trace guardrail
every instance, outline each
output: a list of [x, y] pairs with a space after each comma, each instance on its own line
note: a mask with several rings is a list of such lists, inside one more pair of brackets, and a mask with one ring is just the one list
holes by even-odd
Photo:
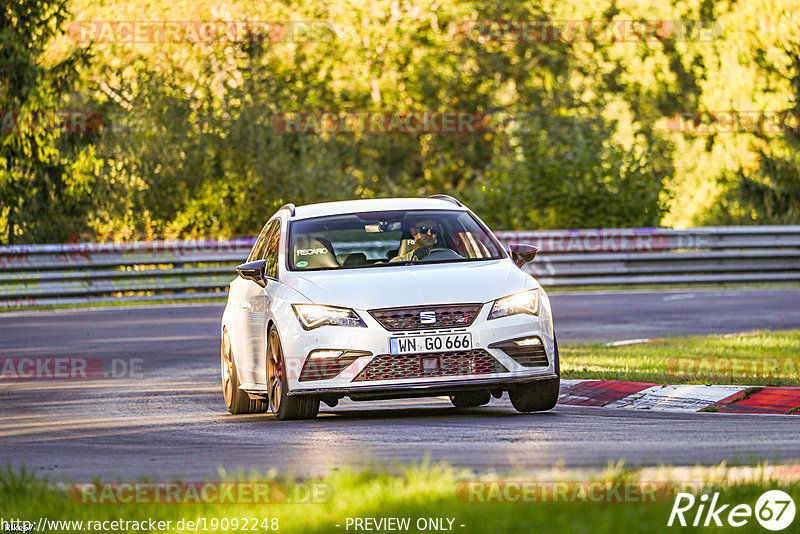
[[[524, 267], [546, 287], [671, 284], [800, 282], [800, 226], [759, 226], [755, 227], [705, 227], [682, 230], [656, 228], [548, 231], [500, 232], [495, 233], [505, 244], [526, 243], [536, 245], [540, 251], [535, 261]], [[175, 299], [223, 298], [228, 284], [235, 274], [233, 268], [247, 257], [255, 239], [239, 239], [228, 241], [201, 240], [6, 246], [0, 248], [0, 307], [20, 307], [91, 302]]]
[[535, 276], [545, 286], [692, 284], [800, 282], [800, 226], [750, 226], [746, 227], [699, 227], [686, 230], [658, 229], [586, 230], [523, 232], [496, 232], [497, 236], [507, 244], [528, 243], [537, 246], [540, 251], [537, 260], [525, 266], [525, 270]]

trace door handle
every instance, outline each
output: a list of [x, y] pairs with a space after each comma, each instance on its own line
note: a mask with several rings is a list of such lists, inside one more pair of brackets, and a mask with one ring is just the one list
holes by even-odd
[[250, 310], [252, 307], [250, 303], [248, 302], [240, 302], [240, 307], [246, 310]]

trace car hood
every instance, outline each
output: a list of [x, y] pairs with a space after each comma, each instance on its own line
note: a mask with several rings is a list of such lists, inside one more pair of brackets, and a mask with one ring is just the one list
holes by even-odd
[[293, 271], [287, 282], [313, 302], [362, 309], [437, 304], [487, 302], [537, 285], [534, 279], [515, 266], [510, 259], [500, 260], [437, 264], [384, 267], [298, 273]]

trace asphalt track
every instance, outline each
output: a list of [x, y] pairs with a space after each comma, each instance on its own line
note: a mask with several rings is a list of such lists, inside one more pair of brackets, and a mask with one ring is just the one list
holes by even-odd
[[[444, 398], [372, 403], [344, 402], [334, 409], [324, 408], [314, 421], [280, 422], [268, 415], [232, 416], [225, 411], [220, 394], [218, 367], [218, 329], [221, 304], [5, 314], [0, 315], [0, 357], [80, 356], [102, 359], [108, 368], [111, 360], [135, 365], [133, 376], [116, 367], [122, 377], [101, 377], [91, 380], [1, 381], [0, 389], [0, 462], [27, 466], [56, 477], [72, 480], [128, 480], [145, 474], [155, 480], [217, 478], [223, 472], [277, 469], [303, 476], [319, 474], [338, 466], [422, 460], [426, 456], [479, 471], [536, 469], [560, 463], [567, 467], [602, 468], [621, 459], [629, 466], [800, 461], [800, 427], [797, 417], [650, 412], [563, 406], [544, 414], [517, 414], [505, 397], [479, 409], [457, 410]], [[696, 333], [720, 333], [766, 329], [800, 328], [800, 289], [564, 293], [552, 295], [559, 341], [614, 340]]]

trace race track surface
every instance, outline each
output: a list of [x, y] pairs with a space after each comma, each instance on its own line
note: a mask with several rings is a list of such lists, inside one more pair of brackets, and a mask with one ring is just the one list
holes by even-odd
[[[430, 458], [481, 471], [492, 469], [503, 471], [547, 467], [561, 461], [567, 467], [601, 468], [620, 459], [631, 465], [779, 462], [800, 459], [800, 420], [795, 416], [768, 416], [662, 413], [563, 406], [545, 414], [517, 414], [505, 397], [479, 409], [457, 410], [444, 398], [357, 403], [343, 401], [335, 410], [324, 407], [315, 421], [281, 422], [268, 415], [232, 416], [224, 409], [219, 384], [219, 323], [221, 304], [9, 314], [0, 315], [0, 357], [76, 356], [135, 363], [135, 375], [87, 380], [0, 381], [0, 461], [71, 480], [127, 480], [145, 474], [156, 480], [174, 479], [197, 480], [219, 477], [221, 472], [276, 469], [301, 475], [319, 474], [336, 466]], [[610, 341], [645, 337], [800, 327], [800, 289], [557, 293], [552, 296], [559, 342], [593, 339]]]

